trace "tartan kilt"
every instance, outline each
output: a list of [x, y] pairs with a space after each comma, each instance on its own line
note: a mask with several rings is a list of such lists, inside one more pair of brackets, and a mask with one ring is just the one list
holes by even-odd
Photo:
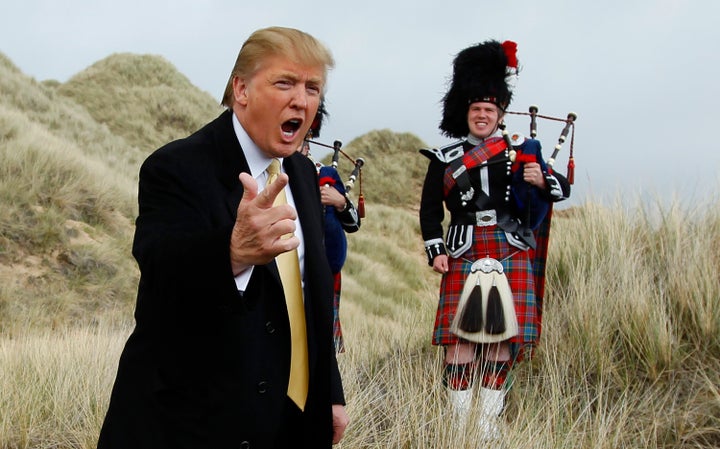
[[455, 316], [464, 284], [473, 262], [484, 257], [491, 257], [501, 262], [512, 292], [519, 330], [518, 334], [509, 340], [513, 348], [512, 352], [517, 356], [526, 345], [536, 346], [539, 335], [540, 316], [536, 299], [532, 264], [527, 251], [522, 251], [508, 244], [504, 232], [497, 226], [475, 227], [473, 233], [473, 245], [459, 259], [449, 257], [449, 271], [442, 277], [432, 345], [451, 345], [463, 340], [450, 331], [450, 326]]
[[333, 306], [333, 340], [336, 352], [339, 353], [345, 352], [344, 342], [342, 332], [339, 316], [339, 311], [341, 287], [341, 272], [334, 274], [334, 283]]

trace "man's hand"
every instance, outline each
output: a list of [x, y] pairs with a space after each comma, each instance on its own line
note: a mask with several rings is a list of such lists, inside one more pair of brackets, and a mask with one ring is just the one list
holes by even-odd
[[333, 423], [333, 439], [332, 444], [337, 444], [342, 439], [346, 428], [349, 423], [349, 418], [347, 414], [343, 405], [337, 404], [332, 405]]
[[326, 184], [320, 188], [321, 198], [321, 203], [326, 206], [330, 205], [334, 207], [339, 211], [344, 210], [347, 201], [344, 195], [341, 194], [337, 189], [330, 185]]
[[259, 194], [256, 180], [250, 175], [242, 172], [239, 177], [244, 189], [244, 193], [237, 210], [237, 217], [232, 231], [230, 245], [230, 256], [234, 276], [253, 265], [266, 264], [279, 254], [297, 248], [300, 242], [298, 237], [293, 235], [287, 239], [282, 237], [287, 234], [292, 234], [295, 230], [295, 220], [297, 216], [295, 209], [288, 204], [273, 206], [275, 199], [288, 183], [288, 178], [286, 174], [281, 173], [273, 183], [269, 185]]
[[529, 162], [524, 164], [523, 176], [523, 180], [529, 183], [542, 189], [546, 188], [545, 187], [545, 178], [543, 174], [539, 163], [535, 162]]
[[440, 254], [433, 259], [433, 270], [439, 273], [443, 274], [447, 273], [449, 269], [448, 256], [445, 254]]

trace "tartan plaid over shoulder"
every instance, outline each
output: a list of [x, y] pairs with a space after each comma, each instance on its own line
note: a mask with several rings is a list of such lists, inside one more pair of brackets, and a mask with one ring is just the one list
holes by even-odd
[[[484, 163], [491, 158], [508, 147], [502, 137], [493, 137], [485, 140], [467, 152], [462, 157], [462, 162], [466, 169], [471, 169]], [[447, 166], [443, 182], [444, 195], [447, 196], [456, 183], [451, 166]]]

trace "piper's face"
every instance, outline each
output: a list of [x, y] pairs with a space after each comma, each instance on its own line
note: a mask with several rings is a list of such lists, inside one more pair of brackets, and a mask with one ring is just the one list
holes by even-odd
[[263, 63], [262, 67], [248, 80], [237, 77], [233, 80], [235, 100], [234, 110], [240, 122], [251, 138], [268, 157], [288, 157], [297, 150], [308, 131], [317, 112], [324, 83], [324, 71], [322, 66], [317, 67], [301, 65], [280, 57], [271, 57]]
[[469, 130], [472, 135], [478, 138], [483, 139], [489, 136], [495, 132], [502, 116], [499, 109], [495, 104], [487, 102], [476, 102], [470, 104], [467, 117]]

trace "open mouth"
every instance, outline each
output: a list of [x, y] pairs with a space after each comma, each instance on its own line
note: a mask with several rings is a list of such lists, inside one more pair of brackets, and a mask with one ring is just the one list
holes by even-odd
[[301, 125], [302, 121], [298, 119], [292, 119], [288, 120], [281, 125], [281, 128], [284, 136], [288, 138], [292, 138], [296, 134], [299, 129]]

